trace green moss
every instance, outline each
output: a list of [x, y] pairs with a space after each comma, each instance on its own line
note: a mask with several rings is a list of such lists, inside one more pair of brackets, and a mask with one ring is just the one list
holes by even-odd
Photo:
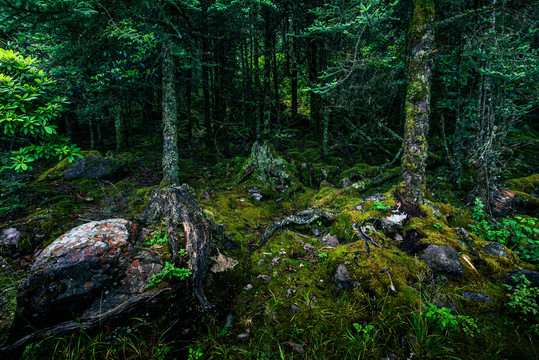
[[[71, 163], [66, 157], [57, 164], [51, 168], [40, 174], [37, 181], [39, 182], [47, 180], [56, 178], [61, 176], [63, 171], [67, 169], [71, 164]], [[99, 151], [92, 150], [90, 151], [81, 151], [80, 154], [85, 157], [91, 156], [95, 156], [100, 157], [102, 156]]]
[[506, 184], [510, 185], [510, 189], [513, 190], [529, 194], [536, 189], [539, 185], [539, 174], [534, 174], [527, 177], [520, 178], [508, 180], [507, 179]]

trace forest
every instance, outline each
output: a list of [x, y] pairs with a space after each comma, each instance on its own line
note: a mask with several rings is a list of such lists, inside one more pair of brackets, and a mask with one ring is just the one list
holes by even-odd
[[525, 0], [0, 0], [0, 359], [366, 359], [389, 360], [438, 359], [539, 359], [539, 0]]

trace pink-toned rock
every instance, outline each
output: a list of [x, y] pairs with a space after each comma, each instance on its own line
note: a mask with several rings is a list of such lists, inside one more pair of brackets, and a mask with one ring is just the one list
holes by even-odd
[[136, 246], [138, 239], [139, 229], [134, 223], [123, 219], [111, 219], [83, 224], [71, 230], [54, 241], [35, 260], [28, 277], [19, 288], [17, 311], [12, 329], [16, 331], [29, 324], [38, 329], [72, 319], [90, 317], [106, 311], [143, 292], [152, 275], [160, 271], [162, 267], [160, 257]]

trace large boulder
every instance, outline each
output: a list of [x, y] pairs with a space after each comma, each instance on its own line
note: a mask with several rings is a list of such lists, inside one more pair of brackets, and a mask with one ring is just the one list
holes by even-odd
[[421, 258], [432, 270], [444, 274], [456, 276], [462, 276], [464, 272], [464, 267], [460, 260], [456, 251], [453, 247], [441, 245], [429, 245], [425, 250]]
[[101, 178], [117, 178], [121, 177], [129, 172], [129, 168], [126, 161], [116, 158], [104, 157], [98, 154], [93, 154], [78, 160], [65, 170], [63, 171], [63, 175], [66, 180], [90, 179]]
[[90, 318], [101, 314], [144, 292], [146, 287], [152, 276], [161, 270], [162, 264], [159, 256], [142, 249], [138, 243], [144, 240], [139, 235], [139, 229], [134, 223], [123, 219], [112, 219], [86, 223], [71, 230], [57, 239], [44, 250], [35, 261], [26, 280], [20, 285], [17, 300], [17, 309], [10, 336], [15, 339], [28, 332], [22, 329], [27, 325], [39, 329], [54, 325], [68, 320]]

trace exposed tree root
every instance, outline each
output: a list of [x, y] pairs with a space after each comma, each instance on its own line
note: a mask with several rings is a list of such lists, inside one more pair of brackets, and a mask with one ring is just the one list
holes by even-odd
[[200, 207], [189, 191], [189, 187], [185, 184], [179, 187], [174, 186], [163, 189], [158, 189], [153, 192], [140, 220], [144, 223], [157, 225], [164, 221], [168, 232], [168, 238], [174, 262], [178, 262], [179, 238], [180, 230], [179, 226], [183, 226], [186, 243], [186, 250], [189, 257], [189, 267], [192, 273], [193, 290], [205, 312], [215, 306], [207, 300], [203, 287], [203, 281], [208, 269], [210, 250], [210, 234], [213, 233], [220, 237], [227, 246], [238, 247], [225, 233], [222, 227], [207, 219]]
[[258, 244], [252, 247], [251, 250], [259, 249], [264, 246], [267, 242], [273, 235], [277, 231], [289, 225], [295, 224], [296, 225], [306, 225], [310, 224], [315, 221], [319, 220], [332, 221], [336, 219], [338, 213], [325, 210], [315, 209], [307, 209], [309, 210], [302, 211], [295, 215], [291, 215], [283, 219], [276, 221], [269, 226], [265, 231], [260, 240]]
[[118, 322], [126, 319], [133, 314], [146, 308], [150, 302], [157, 302], [165, 298], [172, 290], [171, 287], [163, 289], [144, 293], [137, 296], [133, 297], [116, 307], [96, 316], [81, 319], [77, 321], [69, 321], [47, 328], [34, 332], [16, 341], [10, 345], [0, 349], [0, 358], [5, 359], [19, 359], [22, 352], [27, 345], [46, 337], [52, 337], [66, 335], [78, 331], [90, 331], [105, 324], [109, 324], [113, 322]]

